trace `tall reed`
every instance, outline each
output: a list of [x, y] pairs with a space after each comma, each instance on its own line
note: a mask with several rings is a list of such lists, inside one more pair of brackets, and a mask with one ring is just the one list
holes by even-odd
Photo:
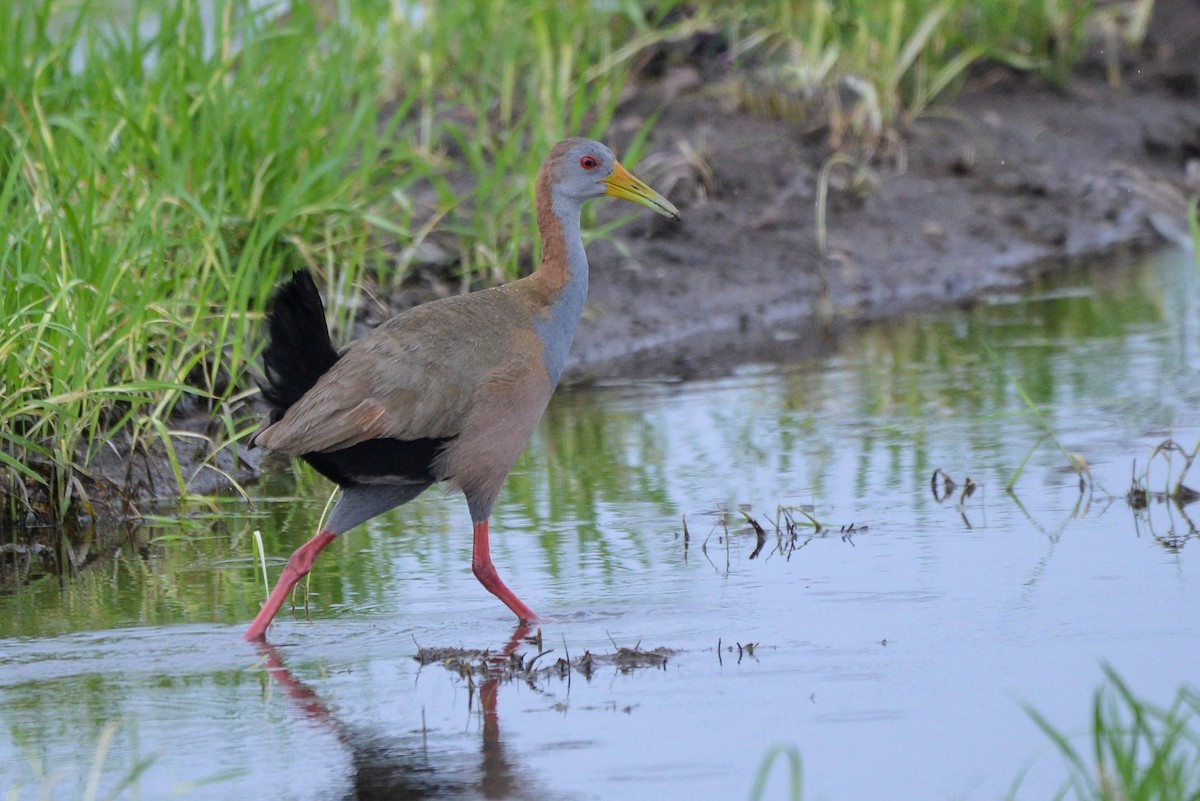
[[283, 20], [236, 0], [215, 3], [206, 19], [198, 3], [181, 0], [133, 3], [133, 24], [118, 35], [88, 3], [76, 8], [44, 0], [17, 5], [0, 19], [0, 156], [4, 177], [0, 189], [0, 277], [0, 363], [5, 387], [0, 400], [0, 458], [9, 489], [25, 481], [45, 489], [48, 517], [64, 517], [78, 494], [80, 473], [114, 437], [129, 436], [122, 448], [170, 445], [172, 412], [199, 410], [223, 420], [212, 440], [213, 452], [240, 434], [237, 399], [254, 349], [257, 313], [280, 270], [307, 263], [348, 288], [360, 272], [387, 257], [380, 240], [404, 235], [406, 219], [387, 198], [421, 173], [416, 161], [387, 148], [402, 113], [384, 119], [377, 77], [383, 56], [372, 19], [325, 25], [301, 3]]

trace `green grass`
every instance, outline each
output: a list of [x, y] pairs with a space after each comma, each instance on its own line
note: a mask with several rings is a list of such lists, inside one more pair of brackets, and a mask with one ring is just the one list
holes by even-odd
[[[412, 272], [421, 241], [434, 234], [467, 287], [510, 279], [536, 260], [531, 179], [552, 142], [567, 134], [604, 135], [632, 70], [650, 46], [686, 38], [698, 30], [723, 31], [739, 62], [782, 83], [827, 88], [839, 74], [873, 98], [865, 117], [879, 131], [920, 110], [978, 57], [988, 56], [1048, 71], [1069, 66], [1081, 43], [1090, 2], [886, 3], [766, 0], [744, 4], [482, 0], [440, 5], [420, 19], [386, 1], [295, 3], [285, 15], [254, 9], [247, 0], [131, 0], [127, 3], [29, 0], [0, 15], [0, 384], [0, 519], [65, 519], [89, 507], [90, 470], [101, 453], [162, 452], [181, 490], [254, 427], [248, 408], [262, 307], [279, 274], [304, 264], [321, 276], [339, 329], [344, 331], [367, 291], [394, 287]], [[635, 163], [649, 127], [644, 126], [621, 155]]]
[[759, 83], [747, 91], [749, 105], [789, 117], [810, 117], [815, 106], [819, 123], [828, 122], [834, 143], [848, 141], [874, 149], [896, 129], [924, 111], [935, 98], [961, 81], [971, 66], [985, 60], [1039, 73], [1058, 85], [1064, 85], [1090, 41], [1103, 39], [1110, 54], [1139, 44], [1154, 0], [1132, 0], [1096, 8], [1091, 0], [1014, 0], [1010, 2], [963, 0], [801, 0], [767, 0], [750, 4], [701, 4], [737, 32], [735, 54], [750, 66]]
[[770, 749], [761, 762], [750, 795], [751, 801], [761, 801], [764, 797], [775, 762], [782, 759], [785, 763], [788, 792], [788, 798], [798, 801], [802, 798], [803, 781], [802, 762], [799, 749], [792, 745], [777, 744]]
[[[1197, 801], [1200, 797], [1200, 693], [1187, 685], [1180, 689], [1170, 707], [1160, 708], [1138, 697], [1111, 667], [1104, 667], [1106, 683], [1094, 694], [1088, 730], [1085, 735], [1071, 736], [1056, 728], [1032, 707], [1027, 711], [1058, 753], [1064, 758], [1070, 775], [1062, 788], [1053, 798], [1083, 801]], [[802, 798], [801, 756], [795, 745], [776, 745], [764, 756], [756, 774], [750, 796], [753, 801], [763, 798], [776, 761], [784, 759], [790, 798]], [[1009, 798], [1018, 798], [1022, 776], [1015, 782]]]
[[1200, 196], [1196, 196], [1191, 199], [1188, 206], [1188, 214], [1187, 214], [1194, 256], [1199, 267], [1200, 265]]
[[[157, 35], [112, 36], [86, 5], [75, 15], [49, 2], [23, 5], [0, 18], [0, 75], [7, 90], [0, 106], [0, 159], [5, 177], [0, 193], [0, 270], [6, 290], [0, 298], [0, 351], [5, 389], [0, 404], [0, 457], [8, 471], [46, 486], [50, 517], [64, 517], [77, 496], [77, 474], [106, 444], [127, 433], [134, 448], [173, 441], [168, 422], [184, 400], [219, 420], [210, 433], [215, 451], [242, 434], [236, 403], [255, 344], [256, 315], [276, 277], [283, 268], [306, 262], [346, 288], [381, 255], [377, 240], [403, 231], [404, 219], [387, 199], [387, 183], [395, 191], [416, 174], [385, 146], [395, 134], [383, 118], [375, 73], [383, 56], [365, 25], [324, 26], [302, 12], [281, 23], [247, 11], [241, 2], [218, 4], [211, 25], [203, 26], [193, 2], [155, 4], [164, 21]], [[140, 19], [148, 4], [135, 4]]]
[[[623, 76], [613, 38], [630, 36], [616, 17], [582, 32], [573, 16], [587, 4], [460, 3], [438, 11], [436, 25], [417, 27], [382, 3], [354, 4], [327, 14], [319, 4], [298, 3], [284, 18], [253, 11], [244, 0], [217, 2], [209, 19], [189, 0], [132, 3], [133, 18], [162, 20], [150, 34], [92, 8], [42, 0], [0, 15], [0, 160], [4, 175], [0, 191], [0, 273], [6, 290], [0, 298], [0, 467], [8, 517], [67, 518], [85, 499], [85, 470], [110, 442], [123, 452], [155, 447], [167, 450], [180, 488], [219, 451], [244, 436], [247, 369], [256, 356], [258, 315], [279, 273], [303, 264], [322, 274], [330, 296], [353, 299], [367, 273], [384, 282], [400, 281], [406, 268], [394, 244], [415, 242], [437, 222], [457, 237], [461, 270], [493, 280], [510, 276], [529, 259], [531, 177], [550, 143], [569, 131], [602, 132]], [[215, 423], [196, 433], [208, 458], [198, 469], [175, 455], [184, 433], [173, 428], [185, 410], [211, 415]], [[448, 146], [457, 147], [473, 179], [467, 192], [450, 189]], [[413, 196], [418, 183], [433, 203], [421, 208]], [[589, 82], [582, 73], [604, 62], [608, 70]], [[340, 303], [333, 313], [345, 323], [354, 304]]]
[[[1052, 725], [1036, 711], [1030, 710], [1031, 715], [1069, 765], [1070, 779], [1056, 798], [1075, 798], [1081, 801], [1193, 801], [1200, 798], [1200, 695], [1191, 687], [1181, 687], [1170, 707], [1160, 708], [1137, 697], [1111, 667], [1105, 667], [1107, 685], [1096, 692], [1092, 705], [1090, 729], [1083, 738], [1070, 737]], [[1079, 739], [1087, 741], [1078, 747], [1073, 741]]]

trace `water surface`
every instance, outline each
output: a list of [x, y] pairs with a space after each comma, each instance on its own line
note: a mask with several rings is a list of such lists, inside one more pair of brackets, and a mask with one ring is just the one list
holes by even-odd
[[[79, 575], [32, 580], [0, 598], [0, 796], [81, 798], [95, 779], [100, 799], [129, 777], [128, 797], [339, 799], [346, 798], [746, 798], [761, 759], [778, 742], [803, 754], [806, 799], [1001, 799], [1025, 770], [1018, 798], [1049, 798], [1066, 771], [1023, 707], [1027, 704], [1070, 733], [1084, 732], [1105, 662], [1145, 697], [1165, 704], [1200, 664], [1200, 578], [1193, 508], [1152, 501], [1144, 511], [1131, 509], [1124, 496], [1156, 445], [1171, 436], [1191, 450], [1200, 439], [1200, 290], [1191, 256], [1170, 254], [1135, 265], [1097, 264], [1024, 297], [993, 297], [975, 308], [877, 325], [833, 343], [827, 357], [798, 364], [749, 365], [720, 380], [618, 386], [559, 393], [499, 500], [492, 554], [506, 582], [543, 617], [541, 665], [634, 647], [671, 649], [665, 666], [550, 674], [490, 684], [413, 658], [420, 648], [504, 649], [516, 632], [510, 615], [470, 575], [470, 520], [461, 498], [437, 491], [336, 541], [319, 561], [311, 582], [310, 614], [282, 612], [266, 650], [238, 640], [264, 594], [252, 555], [252, 532], [262, 530], [273, 579], [288, 553], [312, 534], [329, 485], [284, 467], [256, 488], [253, 508], [236, 499], [174, 513], [129, 535], [98, 537]], [[772, 526], [780, 506], [804, 508], [825, 527], [779, 540]], [[1152, 463], [1150, 489], [1164, 489], [1183, 461]], [[1047, 430], [1091, 469], [1086, 490]], [[769, 535], [760, 554], [739, 506], [766, 526]], [[930, 490], [939, 468], [959, 484], [948, 500]], [[538, 648], [521, 640], [516, 651], [531, 658]], [[1004, 487], [1023, 464], [1013, 496]]]

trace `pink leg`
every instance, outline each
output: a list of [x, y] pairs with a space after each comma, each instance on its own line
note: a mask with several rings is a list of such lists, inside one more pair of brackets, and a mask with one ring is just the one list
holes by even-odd
[[474, 524], [474, 533], [472, 566], [474, 575], [486, 589], [501, 600], [522, 622], [537, 622], [538, 618], [500, 579], [490, 557], [488, 520]]
[[316, 557], [337, 535], [322, 530], [309, 541], [296, 550], [290, 558], [268, 599], [244, 635], [244, 639], [248, 641], [263, 640], [268, 627], [297, 582], [309, 573]]

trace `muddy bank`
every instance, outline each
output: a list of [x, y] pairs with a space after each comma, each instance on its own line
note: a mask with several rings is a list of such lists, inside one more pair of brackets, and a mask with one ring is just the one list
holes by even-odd
[[[1107, 82], [1101, 53], [1084, 65], [1068, 90], [1059, 91], [1040, 79], [996, 67], [980, 68], [953, 102], [935, 108], [901, 134], [864, 174], [871, 187], [864, 195], [849, 186], [851, 166], [831, 170], [825, 256], [819, 252], [816, 213], [818, 176], [830, 153], [827, 136], [798, 120], [769, 119], [747, 112], [729, 87], [738, 76], [689, 74], [686, 64], [643, 86], [615, 121], [615, 130], [634, 130], [642, 118], [665, 104], [643, 172], [651, 183], [665, 187], [685, 215], [682, 225], [642, 215], [618, 234], [628, 258], [611, 242], [590, 247], [593, 268], [588, 311], [573, 348], [568, 377], [575, 382], [636, 375], [720, 373], [744, 358], [785, 358], [821, 350], [821, 334], [845, 325], [942, 305], [968, 303], [987, 291], [1022, 285], [1038, 275], [1117, 248], [1144, 248], [1187, 238], [1186, 199], [1200, 191], [1200, 4], [1191, 0], [1160, 0], [1143, 52], [1124, 66], [1119, 88]], [[712, 173], [710, 182], [678, 168], [688, 151], [699, 154]]]

